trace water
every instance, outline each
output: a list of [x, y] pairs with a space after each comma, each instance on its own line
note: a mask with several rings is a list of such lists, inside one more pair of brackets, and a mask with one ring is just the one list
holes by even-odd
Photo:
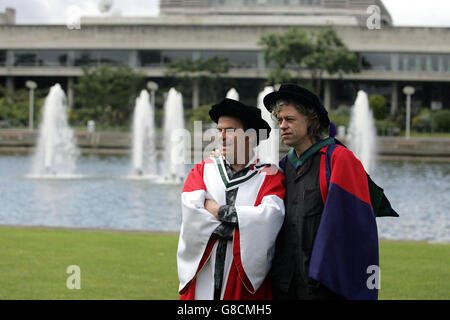
[[183, 163], [185, 156], [185, 142], [187, 138], [185, 135], [186, 133], [184, 129], [183, 103], [182, 95], [172, 87], [168, 93], [168, 95], [164, 105], [164, 146], [164, 159], [167, 165], [165, 167], [163, 172], [165, 181], [178, 183], [183, 180], [185, 176]]
[[273, 87], [266, 86], [263, 91], [259, 93], [257, 100], [257, 105], [261, 112], [262, 118], [269, 124], [271, 128], [271, 132], [268, 139], [261, 141], [259, 145], [257, 150], [259, 159], [264, 163], [272, 163], [278, 165], [279, 159], [279, 130], [278, 126], [273, 119], [270, 113], [268, 112], [263, 103], [263, 100], [266, 95], [274, 91]]
[[[161, 184], [147, 180], [128, 180], [129, 166], [130, 160], [128, 156], [110, 156], [106, 157], [92, 156], [80, 156], [78, 163], [78, 170], [83, 174], [84, 179], [29, 179], [25, 177], [29, 168], [31, 159], [22, 155], [14, 156], [2, 156], [0, 158], [0, 193], [2, 197], [2, 205], [0, 209], [0, 224], [10, 224], [73, 227], [121, 229], [140, 230], [160, 230], [165, 231], [178, 230], [181, 221], [179, 207], [182, 184]], [[186, 170], [190, 169], [189, 165]]]
[[229, 89], [226, 95], [226, 98], [231, 99], [238, 101], [239, 101], [239, 95], [236, 89], [235, 88], [231, 88], [230, 91]]
[[75, 177], [76, 163], [76, 157], [80, 154], [77, 148], [73, 130], [69, 127], [67, 117], [67, 101], [64, 92], [58, 83], [51, 88], [44, 105], [42, 121], [40, 127], [37, 147], [30, 177], [39, 178], [68, 178]]
[[351, 114], [350, 124], [348, 130], [347, 142], [349, 141], [348, 145], [349, 149], [353, 151], [357, 157], [361, 162], [368, 173], [372, 173], [375, 167], [376, 143], [376, 129], [372, 111], [369, 107], [368, 95], [364, 91], [359, 90]]
[[[179, 231], [181, 220], [180, 197], [182, 184], [161, 184], [151, 180], [129, 180], [121, 178], [129, 173], [129, 156], [81, 156], [78, 161], [78, 171], [87, 178], [81, 179], [53, 180], [38, 180], [25, 178], [30, 166], [31, 157], [22, 155], [0, 155], [0, 193], [2, 197], [2, 205], [0, 209], [0, 224], [28, 225], [143, 230]], [[380, 238], [419, 240], [450, 241], [450, 166], [446, 163], [432, 163], [401, 161], [379, 161], [377, 169], [372, 176], [375, 182], [383, 187], [391, 203], [399, 214], [399, 218], [377, 218]], [[184, 173], [188, 173], [193, 165], [184, 165]], [[158, 161], [158, 166], [165, 166], [165, 162]]]
[[446, 163], [433, 163], [400, 161], [378, 162], [376, 170], [372, 176], [373, 180], [383, 188], [393, 207], [401, 217], [397, 218], [386, 217], [377, 219], [379, 232], [382, 237], [393, 239], [422, 240], [444, 241], [450, 242], [450, 187], [450, 165]]
[[148, 91], [142, 90], [140, 96], [136, 99], [136, 103], [133, 116], [133, 128], [132, 132], [133, 134], [132, 157], [132, 175], [139, 177], [154, 177], [156, 173], [156, 158], [155, 135], [154, 112], [154, 107], [150, 104]]

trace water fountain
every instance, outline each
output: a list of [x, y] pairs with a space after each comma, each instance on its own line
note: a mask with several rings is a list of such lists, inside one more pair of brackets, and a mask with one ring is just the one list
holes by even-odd
[[272, 129], [269, 138], [263, 141], [261, 141], [258, 147], [258, 156], [260, 160], [264, 163], [270, 163], [278, 165], [279, 159], [279, 130], [277, 125], [273, 119], [271, 115], [264, 106], [263, 102], [263, 98], [268, 94], [274, 91], [273, 87], [267, 85], [259, 94], [257, 100], [257, 106], [261, 109], [262, 117], [269, 124]]
[[79, 177], [75, 174], [76, 164], [76, 159], [79, 154], [73, 130], [69, 126], [67, 116], [67, 100], [63, 90], [59, 84], [55, 84], [50, 90], [43, 107], [42, 116], [42, 121], [40, 125], [37, 147], [33, 160], [32, 174], [28, 177], [39, 178], [70, 178]]
[[146, 90], [142, 90], [136, 101], [133, 117], [133, 125], [132, 132], [133, 136], [132, 153], [132, 174], [134, 177], [147, 178], [154, 178], [156, 171], [156, 157], [155, 136], [154, 113], [154, 106], [151, 105], [149, 101], [149, 94]]
[[229, 89], [226, 95], [226, 98], [232, 99], [238, 101], [239, 101], [239, 95], [235, 88], [231, 88], [230, 91]]
[[352, 107], [350, 123], [347, 134], [348, 148], [354, 152], [356, 156], [362, 163], [365, 169], [369, 174], [373, 173], [375, 167], [376, 145], [376, 129], [372, 111], [369, 107], [369, 102], [367, 94], [361, 90], [358, 93], [353, 107]]
[[164, 106], [164, 123], [163, 127], [164, 131], [164, 167], [164, 181], [171, 183], [178, 183], [182, 182], [185, 176], [184, 164], [185, 148], [185, 136], [183, 110], [183, 104], [182, 95], [173, 88], [171, 88], [168, 93]]

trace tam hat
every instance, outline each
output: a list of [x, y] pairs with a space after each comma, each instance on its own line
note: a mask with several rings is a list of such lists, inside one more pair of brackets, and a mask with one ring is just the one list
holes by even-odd
[[246, 129], [255, 129], [258, 134], [260, 129], [267, 129], [267, 135], [262, 135], [261, 140], [265, 139], [269, 136], [271, 129], [270, 125], [262, 118], [260, 109], [256, 107], [246, 105], [240, 102], [233, 99], [226, 98], [217, 104], [213, 105], [209, 113], [211, 119], [217, 124], [219, 119], [222, 116], [230, 116], [238, 119], [242, 121]]
[[319, 122], [325, 129], [330, 123], [327, 111], [321, 102], [318, 96], [314, 94], [308, 90], [304, 88], [294, 84], [282, 84], [277, 92], [275, 91], [266, 95], [263, 100], [264, 105], [269, 112], [271, 112], [275, 106], [278, 100], [292, 100], [306, 107], [310, 107], [315, 111], [318, 116]]

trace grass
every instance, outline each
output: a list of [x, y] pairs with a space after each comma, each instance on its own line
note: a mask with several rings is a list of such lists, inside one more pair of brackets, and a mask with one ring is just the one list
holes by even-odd
[[382, 241], [380, 245], [380, 278], [381, 282], [380, 299], [416, 299], [420, 300], [431, 299], [450, 299], [450, 244], [433, 244], [422, 242]]
[[[178, 299], [178, 282], [176, 270], [176, 251], [178, 236], [168, 234], [129, 233], [17, 227], [0, 227], [0, 299]], [[450, 246], [446, 244], [432, 244], [421, 242], [406, 242], [382, 241], [380, 247], [381, 299], [450, 299], [449, 267], [450, 263]], [[66, 288], [67, 275], [66, 270], [69, 265], [78, 265], [81, 270], [81, 290], [70, 290]]]
[[[61, 229], [55, 230], [45, 230], [30, 228], [0, 228], [0, 299], [177, 299], [178, 283], [176, 269], [176, 257], [177, 237], [172, 235], [153, 235], [138, 233], [116, 233], [77, 231]], [[70, 274], [66, 274], [66, 268], [71, 265], [78, 265], [81, 270], [81, 290], [68, 290], [65, 283]]]

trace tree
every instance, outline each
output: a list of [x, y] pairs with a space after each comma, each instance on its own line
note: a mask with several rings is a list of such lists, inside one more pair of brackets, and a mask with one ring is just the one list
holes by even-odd
[[207, 60], [200, 58], [192, 60], [193, 59], [181, 59], [174, 62], [169, 65], [166, 75], [179, 79], [182, 83], [182, 86], [192, 88], [193, 96], [193, 107], [196, 108], [199, 104], [199, 86], [210, 97], [212, 101], [216, 101], [218, 88], [221, 80], [221, 75], [227, 73], [230, 67], [228, 59], [215, 56]]
[[128, 66], [111, 67], [106, 64], [94, 69], [83, 68], [83, 74], [74, 86], [75, 108], [72, 119], [81, 123], [85, 124], [86, 121], [91, 119], [96, 121], [101, 125], [124, 125], [128, 124], [139, 90], [145, 88], [145, 75], [141, 73], [136, 72]]
[[[0, 86], [0, 121], [4, 126], [19, 127], [25, 127], [29, 125], [29, 90], [25, 89], [18, 89], [14, 90], [14, 94], [8, 99], [8, 90], [2, 86]], [[41, 118], [41, 109], [45, 101], [45, 98], [48, 93], [48, 88], [39, 88], [35, 90], [34, 111], [34, 118], [35, 128], [36, 128]]]
[[384, 97], [384, 96], [378, 94], [374, 94], [369, 97], [369, 104], [371, 109], [372, 109], [374, 117], [377, 120], [381, 120], [385, 119], [386, 115], [386, 107], [387, 103], [385, 98]]
[[292, 27], [282, 34], [270, 33], [262, 36], [259, 43], [263, 48], [263, 52], [266, 64], [269, 69], [269, 73], [268, 80], [273, 84], [292, 80], [291, 71], [297, 72], [297, 78], [300, 79], [302, 72], [306, 70], [310, 72], [310, 77], [314, 84], [316, 93], [320, 95], [321, 87], [321, 81], [324, 73], [326, 72], [330, 75], [338, 73], [341, 75], [345, 73], [360, 72], [358, 56], [349, 50], [339, 37], [332, 27], [326, 27], [322, 28], [317, 32], [312, 31], [308, 33], [302, 29]]

